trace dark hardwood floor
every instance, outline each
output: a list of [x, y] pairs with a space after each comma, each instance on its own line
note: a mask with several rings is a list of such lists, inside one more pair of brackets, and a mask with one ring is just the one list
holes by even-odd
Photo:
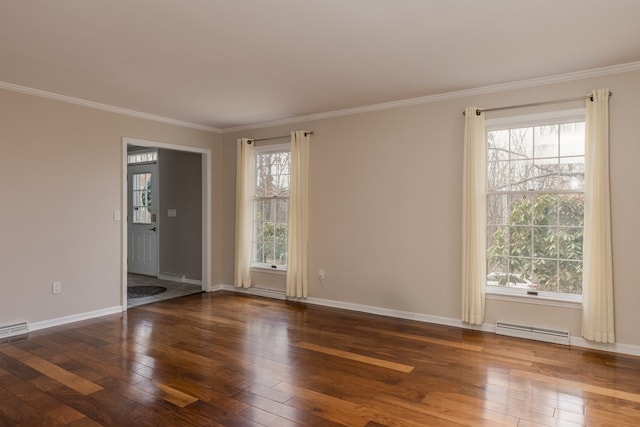
[[479, 332], [222, 292], [192, 295], [133, 308], [126, 312], [31, 333], [28, 337], [0, 344], [0, 426], [408, 426], [640, 426], [640, 358], [534, 342]]

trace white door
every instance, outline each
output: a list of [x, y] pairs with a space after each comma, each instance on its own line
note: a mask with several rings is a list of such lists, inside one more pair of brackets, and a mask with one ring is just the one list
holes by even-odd
[[128, 209], [127, 216], [128, 238], [128, 272], [154, 276], [158, 275], [158, 250], [157, 235], [158, 231], [157, 214], [158, 199], [157, 194], [158, 168], [157, 164], [145, 164], [128, 166]]

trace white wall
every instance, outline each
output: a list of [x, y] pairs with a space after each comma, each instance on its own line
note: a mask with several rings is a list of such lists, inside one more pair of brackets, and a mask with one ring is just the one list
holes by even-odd
[[[0, 90], [0, 201], [2, 208], [0, 215], [0, 326], [20, 321], [39, 322], [120, 306], [122, 286], [121, 243], [123, 222], [113, 222], [113, 210], [127, 211], [121, 206], [122, 175], [122, 136], [221, 151], [221, 135], [121, 115], [18, 93]], [[62, 281], [63, 291], [60, 295], [51, 295], [52, 281]], [[220, 191], [220, 182], [215, 182], [211, 192], [217, 195]]]
[[[240, 136], [260, 138], [281, 135], [297, 129], [312, 130], [310, 193], [311, 214], [310, 245], [311, 297], [455, 319], [460, 319], [461, 199], [463, 112], [465, 106], [493, 107], [580, 96], [600, 87], [609, 87], [613, 93], [611, 100], [611, 173], [617, 342], [640, 347], [640, 312], [637, 308], [640, 297], [640, 265], [636, 246], [640, 236], [637, 220], [640, 216], [640, 191], [636, 188], [640, 178], [640, 138], [636, 129], [637, 102], [640, 98], [640, 71], [449, 100], [419, 105], [228, 134], [224, 135], [225, 183], [235, 181], [235, 139]], [[580, 308], [547, 307], [492, 299], [487, 302], [486, 323], [494, 323], [497, 319], [567, 329], [575, 336], [580, 336]], [[233, 221], [234, 185], [225, 184], [225, 223]], [[233, 282], [233, 254], [225, 262], [224, 283]], [[536, 108], [541, 111], [584, 106], [582, 102]], [[529, 114], [534, 109], [505, 110], [501, 115]], [[315, 275], [320, 267], [327, 271], [324, 287]], [[223, 237], [229, 247], [233, 247], [233, 227]], [[258, 287], [268, 280], [256, 274], [253, 279]], [[284, 288], [283, 278], [276, 287], [270, 276], [267, 286]], [[488, 113], [487, 117], [497, 117], [498, 113]]]

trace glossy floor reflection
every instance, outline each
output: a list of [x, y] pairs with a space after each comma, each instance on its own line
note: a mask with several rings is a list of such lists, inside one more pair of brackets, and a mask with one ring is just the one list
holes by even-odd
[[487, 333], [297, 303], [292, 303], [224, 292], [196, 294], [134, 307], [122, 313], [33, 332], [29, 336], [0, 345], [0, 426], [369, 426], [518, 426], [640, 426], [640, 358], [518, 339]]

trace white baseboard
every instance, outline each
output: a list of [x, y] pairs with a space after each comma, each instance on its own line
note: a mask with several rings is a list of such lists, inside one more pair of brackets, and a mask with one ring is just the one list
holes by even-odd
[[573, 336], [570, 339], [571, 346], [586, 348], [595, 350], [599, 350], [616, 353], [636, 356], [640, 356], [640, 346], [625, 344], [618, 343], [610, 344], [605, 344], [593, 342], [587, 340], [581, 337]]
[[186, 278], [184, 275], [169, 273], [159, 273], [157, 277], [158, 279], [171, 281], [183, 283], [192, 284], [202, 286], [202, 281], [200, 280]]
[[[309, 297], [310, 298], [300, 300], [294, 299], [305, 303], [360, 312], [435, 324], [482, 331], [486, 332], [495, 333], [496, 329], [494, 324], [471, 325], [464, 323], [459, 319], [437, 316], [373, 306], [364, 305], [340, 301]], [[603, 344], [591, 342], [581, 337], [571, 336], [570, 341], [571, 346], [631, 355], [640, 356], [640, 346], [624, 344]], [[211, 289], [213, 291], [226, 290], [241, 293], [285, 300], [288, 299], [283, 291], [278, 291], [269, 289], [253, 288], [239, 288], [229, 285], [218, 285]]]
[[[486, 323], [478, 326], [465, 324], [459, 319], [391, 309], [386, 308], [311, 297], [302, 300], [287, 298], [284, 291], [265, 288], [238, 288], [231, 285], [222, 284], [210, 286], [209, 292], [228, 291], [250, 295], [265, 297], [280, 300], [295, 300], [310, 304], [342, 309], [428, 323], [482, 331], [495, 333], [495, 325]], [[107, 308], [29, 324], [29, 330], [33, 331], [122, 312], [122, 305]], [[601, 344], [588, 341], [581, 337], [573, 336], [570, 339], [571, 346], [631, 355], [640, 356], [640, 346], [619, 343], [611, 344]]]
[[103, 316], [122, 312], [123, 310], [122, 306], [114, 306], [108, 308], [82, 313], [62, 317], [38, 322], [30, 323], [29, 326], [29, 331], [34, 331], [62, 325]]

